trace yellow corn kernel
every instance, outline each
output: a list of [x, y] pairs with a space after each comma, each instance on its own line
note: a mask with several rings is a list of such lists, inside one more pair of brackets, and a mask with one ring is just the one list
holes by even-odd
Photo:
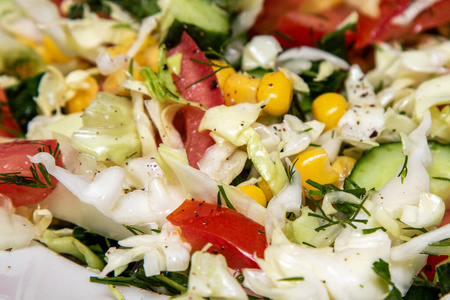
[[238, 186], [238, 188], [246, 194], [251, 197], [258, 203], [264, 207], [266, 207], [267, 203], [267, 201], [264, 193], [261, 189], [256, 186], [252, 185], [246, 185], [242, 186]]
[[114, 57], [117, 55], [122, 54], [127, 54], [127, 52], [129, 48], [125, 46], [121, 45], [113, 45], [115, 46], [111, 46], [106, 49], [107, 53]]
[[236, 73], [229, 76], [225, 82], [223, 88], [223, 90], [225, 105], [230, 106], [237, 104], [246, 102], [249, 103], [257, 103], [257, 91], [261, 80], [255, 77], [239, 73]]
[[293, 91], [292, 82], [287, 78], [283, 72], [274, 72], [265, 74], [261, 80], [257, 95], [258, 102], [263, 101], [270, 97], [270, 100], [267, 104], [263, 109], [266, 113], [275, 116], [280, 116], [284, 114], [289, 110], [292, 100], [293, 95]]
[[44, 35], [41, 42], [39, 43], [29, 38], [22, 36], [16, 35], [15, 38], [20, 42], [30, 47], [38, 53], [40, 57], [44, 60], [44, 62], [48, 64], [51, 63], [66, 63], [73, 58], [67, 56], [58, 49], [56, 45], [50, 37]]
[[274, 196], [272, 191], [269, 185], [265, 179], [263, 177], [262, 180], [257, 183], [259, 184], [257, 184], [259, 187], [263, 192], [268, 202]]
[[135, 58], [136, 62], [142, 66], [149, 66], [155, 73], [158, 72], [158, 67], [159, 49], [159, 45], [155, 44], [155, 45], [149, 47], [136, 55]]
[[143, 66], [147, 66], [151, 67], [154, 72], [157, 72], [158, 67], [159, 45], [156, 39], [151, 36], [148, 36], [142, 44], [139, 50], [133, 58], [139, 65]]
[[[231, 67], [227, 67], [222, 69], [215, 74], [217, 78], [219, 86], [223, 89], [224, 87], [225, 81], [232, 75], [236, 73], [235, 69]], [[218, 70], [220, 68], [216, 66], [218, 66], [223, 67], [228, 65], [226, 63], [219, 60], [212, 60], [211, 62], [215, 65], [217, 65], [212, 67], [214, 71]]]
[[61, 64], [69, 62], [72, 58], [62, 53], [56, 45], [51, 38], [45, 35], [43, 38], [43, 45], [48, 57], [49, 61], [44, 60], [48, 63], [57, 63]]
[[130, 95], [130, 92], [121, 84], [124, 79], [126, 79], [127, 76], [123, 69], [119, 69], [109, 74], [105, 79], [102, 85], [102, 89], [106, 92], [112, 94], [120, 95], [122, 96], [126, 96]]
[[309, 179], [320, 184], [335, 184], [339, 179], [339, 175], [331, 166], [329, 158], [327, 152], [321, 147], [303, 151], [294, 159], [294, 164], [301, 176], [302, 186], [308, 190], [312, 189], [316, 190], [311, 185], [305, 182]]
[[351, 172], [353, 168], [356, 161], [356, 159], [352, 157], [346, 156], [339, 156], [331, 165], [334, 170], [339, 174], [339, 179], [337, 185], [340, 188], [342, 188], [345, 179]]
[[89, 85], [89, 89], [78, 89], [74, 96], [66, 102], [66, 110], [68, 113], [72, 113], [84, 111], [84, 110], [96, 96], [98, 92], [99, 88], [97, 81], [91, 76], [88, 76], [85, 80]]
[[337, 126], [338, 122], [345, 113], [348, 106], [347, 102], [343, 96], [337, 93], [326, 93], [319, 96], [313, 101], [312, 108], [312, 112], [315, 119], [320, 122], [325, 123], [325, 131], [329, 130]]

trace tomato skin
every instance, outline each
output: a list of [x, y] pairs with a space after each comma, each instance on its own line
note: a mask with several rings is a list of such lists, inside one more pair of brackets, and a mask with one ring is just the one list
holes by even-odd
[[[181, 40], [178, 46], [168, 51], [167, 57], [180, 53], [182, 54], [180, 76], [173, 75], [174, 81], [181, 95], [186, 99], [193, 102], [202, 103], [208, 108], [224, 104], [224, 100], [215, 75], [209, 77], [191, 86], [191, 84], [214, 72], [211, 66], [199, 63], [191, 59], [208, 62], [204, 54], [198, 47], [195, 42], [187, 33], [183, 33]], [[205, 112], [195, 107], [185, 106], [182, 110], [184, 117], [184, 129], [185, 147], [189, 163], [193, 167], [198, 168], [197, 163], [203, 156], [207, 148], [214, 144], [214, 140], [209, 135], [209, 131], [198, 132], [198, 127]]]
[[450, 9], [450, 1], [439, 1], [420, 13], [411, 23], [403, 26], [397, 25], [391, 23], [392, 18], [404, 11], [411, 1], [409, 0], [383, 0], [380, 5], [381, 15], [378, 19], [371, 19], [366, 16], [360, 16], [358, 23], [358, 34], [356, 39], [355, 48], [361, 48], [373, 44], [373, 42], [382, 41], [412, 37], [417, 34], [426, 30], [448, 23], [450, 20], [450, 14], [447, 13]]
[[264, 227], [256, 222], [229, 208], [201, 201], [193, 200], [185, 200], [182, 205], [168, 216], [167, 220], [181, 228], [182, 236], [191, 244], [193, 251], [202, 249], [208, 243], [213, 244], [207, 251], [211, 253], [218, 253], [224, 255], [230, 268], [236, 269], [247, 268], [259, 268], [254, 257], [263, 258], [265, 249], [267, 245], [266, 237], [264, 233]]
[[290, 11], [283, 15], [278, 21], [275, 30], [287, 36], [287, 38], [278, 35], [274, 35], [279, 41], [282, 47], [287, 48], [301, 46], [309, 46], [314, 47], [321, 38], [326, 34], [334, 31], [337, 27], [352, 11], [352, 9], [343, 5], [333, 9], [322, 12], [320, 16], [316, 15], [302, 13], [297, 10]]
[[[20, 172], [22, 176], [32, 176], [30, 169], [31, 163], [27, 157], [27, 154], [31, 156], [38, 153], [38, 149], [45, 147], [47, 150], [47, 146], [50, 145], [52, 150], [56, 149], [57, 144], [57, 140], [36, 140], [34, 141], [19, 141], [0, 144], [0, 173], [5, 173]], [[39, 203], [54, 190], [50, 188], [35, 188], [15, 185], [13, 184], [0, 184], [0, 194], [10, 198], [14, 207], [33, 205]], [[62, 166], [62, 159], [61, 155], [57, 162], [57, 165]], [[56, 187], [57, 180], [52, 177], [52, 182]]]
[[294, 10], [306, 0], [285, 0], [281, 1], [277, 0], [265, 0], [263, 6], [263, 10], [259, 15], [252, 30], [254, 34], [266, 34], [270, 33], [274, 30], [274, 26], [283, 15], [290, 11]]
[[184, 117], [184, 127], [187, 134], [186, 135], [185, 147], [188, 158], [189, 164], [193, 167], [198, 168], [198, 162], [203, 156], [207, 149], [216, 143], [209, 135], [210, 131], [206, 131], [199, 132], [198, 128], [205, 113], [205, 112], [197, 108], [193, 107], [186, 107], [182, 109]]
[[[251, 32], [253, 35], [271, 33], [275, 30], [293, 39], [295, 43], [278, 36], [280, 42], [284, 48], [304, 45], [314, 46], [314, 40], [318, 41], [322, 36], [335, 30], [337, 25], [341, 23], [352, 9], [343, 3], [329, 10], [320, 12], [320, 16], [302, 13], [299, 9], [303, 0], [287, 0], [280, 5], [280, 1], [265, 1], [264, 8]], [[403, 39], [411, 37], [426, 30], [431, 29], [450, 22], [450, 1], [438, 1], [422, 12], [409, 24], [403, 25], [396, 25], [391, 22], [394, 17], [402, 13], [412, 1], [408, 0], [380, 0], [380, 16], [375, 19], [361, 13], [359, 15], [356, 35], [348, 34], [347, 41], [351, 42], [355, 39], [354, 48], [361, 49], [376, 42], [388, 41], [396, 39]]]
[[438, 226], [441, 227], [450, 223], [450, 209], [448, 208], [445, 213], [442, 220], [440, 225]]
[[418, 15], [412, 24], [410, 32], [414, 34], [432, 28], [442, 25], [446, 24], [446, 23], [450, 22], [450, 14], [448, 13], [450, 9], [450, 1], [439, 1], [431, 6], [430, 8], [424, 11]]
[[357, 33], [355, 45], [356, 48], [361, 48], [373, 44], [374, 42], [387, 40], [392, 33], [395, 26], [391, 24], [391, 19], [405, 10], [411, 1], [412, 0], [382, 0], [380, 4], [380, 17], [376, 18], [372, 18], [365, 15], [361, 14], [358, 20], [357, 29]]
[[[21, 133], [21, 129], [17, 122], [14, 118], [10, 110], [5, 92], [1, 87], [0, 90], [0, 110], [1, 114], [0, 116], [1, 120], [0, 127], [0, 137], [17, 137], [17, 135], [13, 132]], [[7, 128], [5, 129], [2, 128]]]

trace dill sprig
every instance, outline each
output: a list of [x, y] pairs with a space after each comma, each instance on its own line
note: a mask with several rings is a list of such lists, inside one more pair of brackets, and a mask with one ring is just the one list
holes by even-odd
[[199, 82], [203, 81], [219, 72], [224, 69], [228, 68], [232, 68], [232, 66], [230, 65], [224, 65], [226, 66], [215, 64], [216, 63], [202, 61], [192, 58], [191, 59], [192, 61], [203, 64], [208, 65], [212, 67], [216, 67], [217, 69], [203, 77], [194, 82], [185, 88], [188, 89]]
[[404, 163], [401, 170], [397, 176], [397, 177], [401, 177], [401, 182], [403, 185], [404, 180], [407, 175], [408, 171], [407, 165], [408, 159], [408, 155], [406, 155], [405, 158]]
[[[427, 233], [429, 231], [423, 227], [414, 227], [406, 226], [408, 227], [403, 227], [400, 229], [404, 230], [419, 231], [423, 233]], [[400, 219], [401, 218], [396, 218], [396, 221], [402, 224], [407, 225], [407, 224]]]
[[123, 224], [124, 227], [134, 235], [146, 234], [145, 233], [145, 232], [135, 227]]
[[232, 204], [227, 196], [225, 191], [222, 185], [218, 185], [218, 189], [219, 189], [217, 197], [218, 199], [218, 205], [222, 205], [221, 200], [222, 196], [224, 200], [227, 207], [236, 211], [236, 210]]
[[303, 281], [304, 279], [304, 277], [302, 276], [298, 276], [296, 277], [287, 277], [279, 279], [277, 280], [280, 281]]
[[431, 177], [434, 179], [444, 181], [450, 182], [450, 178], [442, 177]]
[[206, 55], [213, 55], [225, 62], [226, 65], [220, 65], [213, 62], [211, 60], [207, 62], [199, 60], [192, 58], [190, 60], [195, 62], [213, 67], [217, 69], [211, 73], [210, 73], [189, 85], [186, 89], [188, 89], [194, 85], [202, 81], [203, 81], [219, 72], [224, 69], [230, 68], [234, 68], [231, 64], [223, 55], [216, 51], [210, 48], [210, 49], [202, 52]]
[[[46, 169], [44, 165], [40, 163], [36, 165], [37, 164], [32, 163], [30, 167], [31, 176], [23, 176], [20, 172], [0, 173], [0, 185], [5, 184], [10, 184], [29, 187], [36, 188], [56, 188], [51, 180], [51, 176]], [[45, 147], [39, 148], [37, 152], [46, 152], [50, 154], [54, 157], [56, 162], [59, 159], [61, 152], [59, 149], [59, 142], [53, 151], [51, 145], [45, 145]], [[43, 181], [41, 178], [42, 175]]]
[[289, 165], [288, 168], [288, 172], [287, 174], [288, 178], [288, 182], [291, 183], [293, 178], [293, 176], [296, 171], [295, 163], [296, 164], [298, 160], [297, 158], [290, 167]]
[[[364, 206], [365, 201], [367, 200], [368, 196], [364, 188], [357, 187], [356, 189], [342, 190], [331, 184], [327, 184], [323, 185], [308, 179], [306, 182], [319, 190], [310, 190], [304, 189], [309, 199], [315, 205], [319, 212], [320, 213], [308, 213], [308, 216], [312, 216], [323, 220], [326, 223], [314, 229], [318, 232], [334, 225], [339, 225], [346, 229], [347, 225], [356, 229], [358, 227], [353, 223], [362, 223], [367, 224], [368, 220], [364, 219], [357, 219], [356, 217], [362, 209], [369, 217], [371, 215]], [[321, 206], [313, 196], [324, 196], [331, 191], [341, 191], [350, 193], [360, 198], [362, 197], [360, 204], [344, 203], [340, 205], [336, 205], [338, 211], [344, 214], [333, 214], [327, 215]]]

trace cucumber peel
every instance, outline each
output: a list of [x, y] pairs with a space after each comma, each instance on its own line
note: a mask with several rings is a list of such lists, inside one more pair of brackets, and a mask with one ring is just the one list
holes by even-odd
[[[386, 143], [365, 152], [355, 165], [349, 177], [353, 181], [359, 186], [368, 190], [373, 188], [377, 190], [391, 178], [398, 175], [398, 168], [405, 162], [405, 157], [402, 151], [402, 143]], [[450, 203], [450, 182], [444, 179], [450, 177], [450, 144], [445, 145], [435, 142], [430, 141], [429, 146], [433, 156], [433, 164], [428, 170], [430, 178], [430, 189], [432, 193], [441, 197], [445, 203]]]
[[216, 51], [220, 51], [230, 35], [230, 26], [228, 13], [210, 1], [204, 0], [170, 0], [161, 22], [161, 34], [163, 43], [170, 49], [178, 44], [184, 31], [186, 31], [195, 41], [201, 50], [207, 50], [211, 48]]

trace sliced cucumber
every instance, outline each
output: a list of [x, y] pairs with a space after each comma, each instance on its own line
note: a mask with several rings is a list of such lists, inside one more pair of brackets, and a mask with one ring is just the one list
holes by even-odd
[[[402, 150], [402, 143], [387, 143], [374, 148], [368, 151], [358, 160], [349, 176], [349, 178], [361, 187], [368, 189], [374, 188], [378, 189], [393, 176], [397, 176], [398, 168], [405, 160]], [[433, 156], [433, 164], [428, 170], [430, 177], [430, 186], [431, 192], [441, 197], [446, 203], [450, 203], [450, 182], [442, 179], [446, 178], [450, 178], [450, 145], [445, 145], [434, 142], [429, 142], [429, 146]]]
[[205, 50], [211, 47], [218, 52], [229, 37], [230, 29], [229, 17], [228, 13], [217, 6], [212, 1], [204, 0], [170, 0], [161, 22], [162, 41], [166, 44], [168, 48], [172, 48], [178, 44], [183, 33], [185, 31], [195, 40], [200, 49]]
[[431, 192], [441, 197], [446, 203], [450, 203], [450, 182], [444, 179], [450, 179], [450, 144], [444, 145], [436, 143], [429, 143], [430, 148], [433, 154], [434, 159], [433, 164], [428, 171], [430, 175], [430, 186]]

